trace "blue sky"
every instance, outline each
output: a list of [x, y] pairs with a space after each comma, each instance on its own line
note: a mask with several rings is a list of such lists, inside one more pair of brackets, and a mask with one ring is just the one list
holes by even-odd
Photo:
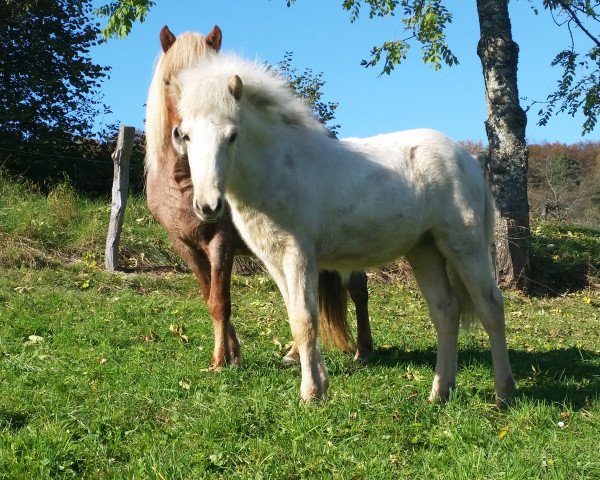
[[[160, 51], [158, 33], [165, 23], [176, 35], [184, 31], [197, 31], [207, 34], [215, 23], [223, 30], [223, 51], [233, 51], [249, 59], [256, 59], [274, 64], [282, 59], [286, 51], [294, 52], [294, 64], [300, 71], [310, 67], [315, 72], [323, 72], [325, 100], [340, 102], [336, 114], [340, 137], [361, 136], [420, 127], [436, 128], [458, 140], [481, 140], [486, 144], [484, 124], [486, 113], [483, 78], [476, 50], [479, 33], [475, 2], [452, 1], [447, 3], [455, 18], [447, 31], [449, 44], [461, 64], [436, 71], [430, 66], [422, 65], [420, 48], [411, 49], [410, 56], [389, 75], [379, 76], [379, 67], [365, 69], [360, 65], [361, 59], [367, 59], [372, 46], [404, 36], [399, 19], [394, 17], [369, 19], [367, 13], [354, 23], [350, 23], [350, 14], [341, 8], [341, 1], [299, 0], [289, 9], [284, 0], [158, 0], [145, 22], [135, 24], [128, 39], [112, 39], [91, 51], [94, 62], [112, 67], [111, 77], [103, 85], [104, 101], [114, 113], [98, 119], [97, 127], [116, 122], [143, 128], [145, 100], [155, 61]], [[536, 17], [530, 7], [542, 1], [513, 0], [510, 4], [514, 38], [520, 47], [519, 70], [519, 91], [524, 107], [533, 99], [543, 100], [554, 88], [561, 71], [549, 66], [553, 56], [570, 42], [567, 29], [558, 29], [544, 10]], [[571, 117], [565, 114], [552, 118], [547, 127], [536, 126], [538, 107], [528, 113], [527, 137], [530, 142], [555, 141], [569, 143], [581, 140], [582, 116]], [[582, 139], [598, 140], [598, 129]]]

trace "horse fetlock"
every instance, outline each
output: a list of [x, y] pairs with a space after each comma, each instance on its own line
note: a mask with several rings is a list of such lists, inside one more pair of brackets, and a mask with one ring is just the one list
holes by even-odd
[[516, 384], [513, 378], [510, 377], [501, 382], [496, 382], [496, 405], [500, 408], [512, 405], [514, 403], [514, 399], [516, 388]]
[[210, 369], [214, 371], [218, 371], [222, 370], [225, 366], [235, 367], [239, 367], [240, 363], [240, 353], [239, 346], [237, 350], [229, 349], [226, 350], [221, 348], [216, 349], [213, 353], [211, 362]]

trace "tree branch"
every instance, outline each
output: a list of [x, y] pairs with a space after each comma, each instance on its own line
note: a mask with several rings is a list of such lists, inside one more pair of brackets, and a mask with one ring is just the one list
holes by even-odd
[[590, 33], [580, 21], [577, 15], [567, 3], [563, 1], [560, 1], [560, 6], [570, 15], [572, 19], [587, 36], [600, 48], [600, 40]]

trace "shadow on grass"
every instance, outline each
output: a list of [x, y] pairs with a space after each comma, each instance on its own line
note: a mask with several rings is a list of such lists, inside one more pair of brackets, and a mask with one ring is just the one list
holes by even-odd
[[548, 225], [539, 226], [531, 238], [531, 246], [530, 251], [532, 295], [553, 297], [562, 295], [566, 293], [584, 290], [593, 284], [597, 285], [600, 272], [600, 230], [573, 226]]
[[[542, 352], [536, 351], [508, 350], [515, 378], [518, 386], [517, 397], [549, 402], [570, 404], [576, 409], [583, 408], [590, 400], [600, 397], [600, 354], [589, 350], [574, 348], [567, 348]], [[373, 366], [395, 367], [410, 364], [435, 369], [436, 352], [434, 348], [408, 352], [400, 349], [376, 349], [366, 367]], [[470, 349], [459, 350], [458, 361], [459, 370], [470, 365], [480, 365], [492, 369], [491, 355], [489, 351]]]
[[6, 429], [15, 432], [25, 427], [29, 420], [29, 415], [22, 412], [10, 411], [0, 408], [0, 429]]

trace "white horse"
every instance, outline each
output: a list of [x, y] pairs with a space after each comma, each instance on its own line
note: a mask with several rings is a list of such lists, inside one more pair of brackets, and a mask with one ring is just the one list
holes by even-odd
[[502, 296], [492, 275], [489, 253], [493, 222], [493, 203], [478, 161], [463, 148], [439, 132], [424, 129], [399, 132], [363, 139], [333, 140], [304, 103], [294, 96], [284, 80], [263, 66], [231, 55], [204, 57], [196, 67], [183, 72], [173, 84], [182, 121], [173, 131], [174, 146], [188, 156], [194, 190], [193, 208], [203, 222], [216, 221], [221, 216], [225, 199], [229, 202], [235, 224], [247, 244], [264, 263], [280, 289], [286, 305], [293, 336], [300, 353], [302, 377], [300, 393], [303, 400], [325, 399], [328, 387], [328, 374], [317, 343], [317, 284], [319, 268], [349, 271], [379, 266], [405, 255], [411, 265], [437, 331], [438, 348], [434, 381], [429, 399], [446, 400], [455, 384], [457, 365], [457, 338], [461, 316], [469, 312], [477, 314], [490, 338], [497, 400], [510, 401], [515, 387], [507, 351]]

